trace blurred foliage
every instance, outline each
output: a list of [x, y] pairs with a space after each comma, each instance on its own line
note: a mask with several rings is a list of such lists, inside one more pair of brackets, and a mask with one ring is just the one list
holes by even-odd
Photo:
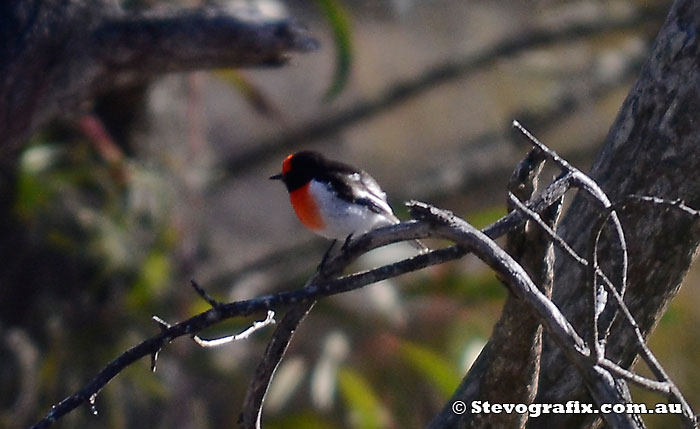
[[347, 407], [349, 411], [348, 422], [351, 427], [366, 428], [381, 428], [387, 426], [387, 412], [380, 402], [378, 396], [373, 390], [371, 383], [367, 380], [359, 373], [349, 368], [344, 368], [338, 373], [339, 388]]
[[437, 353], [421, 345], [405, 341], [400, 346], [401, 353], [407, 364], [414, 368], [421, 377], [431, 382], [445, 400], [454, 392], [461, 378], [459, 370], [455, 365], [451, 365]]
[[248, 104], [256, 111], [262, 115], [270, 119], [278, 119], [280, 115], [279, 111], [275, 107], [272, 101], [264, 93], [261, 88], [249, 79], [242, 71], [234, 69], [229, 69], [225, 70], [221, 70], [216, 73], [218, 77], [231, 84], [245, 99]]
[[339, 0], [316, 0], [317, 5], [319, 6], [331, 27], [335, 44], [336, 56], [336, 61], [333, 81], [326, 92], [325, 97], [326, 101], [330, 101], [337, 97], [346, 85], [350, 75], [352, 60], [352, 32], [349, 13]]
[[[169, 203], [168, 186], [157, 173], [133, 163], [116, 167], [100, 160], [90, 144], [84, 141], [73, 145], [42, 143], [31, 145], [23, 152], [20, 162], [15, 209], [17, 215], [37, 237], [44, 237], [48, 244], [64, 252], [86, 257], [99, 266], [101, 276], [110, 276], [118, 272], [139, 272], [139, 283], [149, 288], [160, 288], [168, 281], [170, 268], [162, 253], [172, 248], [175, 236], [165, 217]], [[116, 173], [123, 168], [129, 172], [126, 180]]]

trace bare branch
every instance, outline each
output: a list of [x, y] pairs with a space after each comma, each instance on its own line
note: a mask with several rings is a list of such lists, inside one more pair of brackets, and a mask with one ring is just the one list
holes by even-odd
[[275, 315], [274, 311], [269, 310], [265, 319], [261, 321], [255, 321], [249, 328], [237, 334], [210, 340], [203, 339], [196, 335], [193, 336], [193, 340], [200, 346], [206, 348], [216, 347], [236, 341], [246, 339], [255, 332], [265, 327], [275, 323], [274, 315]]
[[39, 2], [10, 2], [0, 15], [0, 28], [12, 28], [18, 30], [2, 32], [0, 62], [3, 66], [0, 76], [0, 138], [0, 157], [12, 152], [35, 130], [56, 115], [74, 111], [80, 103], [107, 90], [145, 81], [161, 73], [218, 67], [262, 66], [282, 64], [291, 52], [307, 51], [317, 45], [305, 29], [287, 19], [255, 19], [222, 9], [205, 9], [150, 12], [146, 14], [127, 14], [112, 0], [77, 1], [46, 0]]
[[[647, 345], [636, 321], [625, 303], [622, 296], [600, 269], [597, 263], [589, 264], [589, 261], [579, 256], [569, 245], [541, 220], [538, 214], [529, 209], [511, 194], [509, 197], [516, 207], [537, 223], [553, 242], [576, 262], [589, 269], [589, 277], [591, 277], [590, 271], [593, 271], [604, 280], [604, 285], [609, 293], [614, 297], [615, 301], [629, 325], [633, 329], [642, 358], [660, 382], [653, 382], [646, 385], [640, 382], [644, 378], [613, 363], [606, 359], [602, 359], [602, 350], [598, 352], [598, 361], [600, 365], [608, 369], [616, 375], [641, 386], [668, 395], [669, 399], [681, 404], [683, 408], [683, 417], [686, 424], [695, 423], [695, 418], [689, 404], [680, 391], [667, 374]], [[675, 208], [696, 218], [700, 218], [700, 212], [689, 207], [679, 200], [673, 201], [667, 201], [656, 197], [644, 196], [630, 196], [608, 208], [607, 213], [625, 208], [629, 203], [648, 203]], [[602, 215], [593, 231], [597, 231], [594, 242], [590, 247], [590, 252], [594, 254], [597, 246], [600, 230], [606, 219]], [[590, 256], [595, 262], [596, 256]], [[611, 364], [616, 367], [611, 369]], [[660, 390], [659, 386], [664, 386]]]
[[[561, 157], [554, 151], [542, 143], [515, 119], [512, 124], [529, 139], [532, 144], [538, 148], [560, 167], [564, 171], [572, 175], [572, 184], [584, 190], [602, 205], [605, 209], [609, 208], [612, 204], [609, 198], [596, 182], [587, 175]], [[610, 216], [615, 226], [619, 242], [621, 254], [621, 269], [620, 291], [623, 296], [626, 285], [628, 260], [626, 243], [623, 230], [617, 214], [612, 209]]]
[[[393, 264], [325, 283], [314, 284], [302, 289], [254, 298], [249, 300], [225, 304], [173, 325], [160, 320], [161, 332], [124, 352], [102, 369], [95, 378], [77, 392], [53, 406], [46, 416], [32, 427], [44, 429], [67, 413], [94, 397], [107, 383], [125, 368], [144, 356], [157, 356], [158, 351], [167, 343], [178, 337], [194, 334], [225, 319], [276, 309], [295, 304], [311, 302], [321, 297], [333, 295], [361, 287], [391, 277], [437, 264], [463, 256], [467, 252], [456, 246], [445, 249], [441, 249]], [[338, 257], [338, 261], [345, 260], [351, 261], [362, 253], [385, 244], [404, 240], [427, 237], [430, 227], [417, 222], [410, 222], [375, 230], [351, 242], [344, 254]], [[511, 224], [517, 226], [517, 220]]]
[[295, 305], [287, 312], [279, 324], [267, 346], [263, 357], [257, 367], [247, 389], [238, 422], [241, 428], [261, 428], [262, 416], [262, 410], [265, 398], [275, 373], [284, 356], [289, 345], [297, 329], [317, 301], [313, 300]]
[[670, 395], [670, 384], [665, 382], [656, 381], [639, 375], [633, 372], [623, 368], [608, 359], [600, 359], [597, 364], [609, 370], [614, 375], [624, 379], [650, 391], [657, 392], [666, 395]]
[[[515, 119], [512, 124], [534, 145], [541, 150], [564, 171], [572, 175], [572, 185], [583, 190], [602, 206], [603, 217], [604, 221], [601, 221], [601, 229], [608, 218], [612, 221], [615, 228], [619, 257], [619, 292], [624, 296], [627, 283], [628, 257], [627, 246], [624, 232], [618, 215], [612, 207], [612, 203], [606, 194], [594, 180], [571, 164], [541, 142]], [[593, 331], [591, 338], [596, 338], [594, 349], [595, 353], [601, 352], [599, 337], [605, 338], [617, 314], [615, 306], [608, 305], [606, 295], [595, 286], [588, 296], [588, 302], [590, 302], [589, 321]], [[593, 269], [591, 276], [596, 277], [599, 270]], [[598, 307], [602, 308], [598, 314]]]
[[[610, 373], [598, 366], [590, 364], [591, 351], [560, 311], [535, 285], [520, 266], [502, 249], [493, 241], [461, 219], [448, 212], [425, 205], [415, 204], [414, 210], [423, 214], [425, 220], [435, 222], [437, 233], [473, 251], [479, 258], [493, 269], [508, 282], [516, 294], [529, 303], [531, 308], [537, 313], [543, 325], [583, 377], [589, 390], [597, 403], [627, 403], [627, 398], [623, 396], [618, 385]], [[625, 414], [607, 414], [603, 417], [610, 426], [617, 428], [640, 428], [637, 416]]]
[[[577, 263], [583, 267], [589, 267], [589, 261], [582, 257], [548, 225], [542, 220], [538, 213], [529, 208], [514, 196], [510, 193], [509, 198], [518, 210], [522, 212], [531, 220], [532, 220], [542, 229], [558, 248], [562, 250]], [[598, 265], [595, 269], [596, 274], [604, 281], [609, 289], [614, 289], [614, 286]]]
[[522, 298], [528, 301], [541, 318], [543, 323], [563, 344], [567, 351], [582, 356], [589, 356], [589, 351], [583, 340], [561, 314], [554, 304], [540, 291], [520, 265], [514, 262], [511, 257], [483, 232], [477, 230], [465, 221], [455, 216], [450, 212], [443, 210], [418, 202], [414, 202], [411, 207], [414, 214], [419, 216], [427, 222], [432, 222], [436, 229], [436, 233], [475, 253], [478, 257], [493, 269], [513, 287], [513, 291]]
[[197, 294], [210, 305], [214, 309], [220, 306], [222, 302], [220, 302], [215, 299], [204, 289], [194, 280], [190, 280], [190, 284]]
[[[539, 362], [542, 343], [542, 328], [538, 317], [530, 308], [527, 302], [509, 293], [499, 320], [496, 324], [489, 340], [458, 389], [473, 392], [469, 397], [459, 397], [466, 404], [476, 399], [489, 401], [493, 403], [531, 403], [536, 393], [540, 367]], [[542, 233], [525, 223], [507, 235], [506, 251], [518, 261], [546, 296], [550, 296], [553, 283], [553, 266], [554, 258], [551, 245]], [[509, 190], [526, 200], [530, 199], [537, 185], [538, 178], [544, 164], [544, 155], [537, 149], [532, 149], [514, 170], [508, 185]], [[462, 425], [472, 427], [523, 427], [527, 420], [527, 414], [509, 413], [498, 414], [486, 413], [471, 413], [468, 406], [466, 412], [459, 418]], [[446, 419], [457, 417], [450, 407], [450, 411], [436, 416], [431, 423], [431, 427], [444, 427]], [[555, 204], [546, 209], [548, 220], [552, 225], [556, 222], [562, 205]]]

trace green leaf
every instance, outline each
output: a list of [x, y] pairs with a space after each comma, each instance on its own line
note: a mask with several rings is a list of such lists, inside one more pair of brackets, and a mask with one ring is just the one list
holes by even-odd
[[330, 23], [336, 47], [336, 64], [333, 81], [331, 85], [324, 96], [325, 101], [330, 101], [337, 97], [345, 87], [349, 78], [352, 59], [351, 27], [349, 14], [345, 8], [336, 0], [315, 0]]
[[362, 375], [349, 368], [342, 368], [339, 372], [339, 385], [340, 391], [351, 414], [351, 426], [361, 428], [380, 428], [386, 426], [386, 412], [372, 388]]
[[401, 355], [407, 363], [434, 385], [438, 390], [446, 399], [454, 392], [461, 378], [461, 377], [455, 365], [451, 365], [447, 360], [433, 351], [421, 345], [405, 341], [400, 344]]

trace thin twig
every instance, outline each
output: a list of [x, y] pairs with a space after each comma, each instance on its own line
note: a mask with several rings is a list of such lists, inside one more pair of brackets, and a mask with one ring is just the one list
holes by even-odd
[[[151, 363], [150, 368], [151, 372], [156, 372], [157, 366], [157, 362], [159, 355], [162, 350], [162, 346], [154, 350], [151, 354]], [[153, 314], [152, 319], [157, 324], [160, 329], [161, 333], [162, 333], [169, 329], [172, 325], [168, 323], [159, 317]], [[97, 393], [94, 393], [90, 398], [90, 400], [93, 405], [96, 398]]]
[[590, 307], [589, 311], [591, 330], [589, 343], [593, 345], [594, 352], [592, 357], [595, 361], [601, 359], [605, 354], [605, 345], [607, 336], [609, 332], [606, 328], [602, 339], [600, 335], [599, 324], [599, 318], [604, 309], [607, 302], [607, 294], [604, 288], [598, 285], [598, 273], [602, 271], [598, 263], [598, 245], [605, 224], [612, 211], [611, 209], [606, 215], [599, 216], [590, 235], [588, 250], [588, 257], [587, 276], [589, 280], [589, 297]]
[[608, 370], [615, 375], [633, 383], [647, 390], [665, 395], [670, 395], [671, 393], [670, 384], [664, 381], [653, 380], [630, 371], [607, 359], [600, 359], [597, 364]]
[[275, 312], [271, 310], [269, 310], [265, 319], [261, 321], [256, 321], [249, 327], [245, 330], [237, 334], [210, 340], [203, 339], [195, 334], [192, 339], [200, 346], [205, 348], [216, 347], [236, 341], [246, 339], [255, 332], [265, 327], [276, 323], [274, 318]]
[[[516, 120], [513, 120], [513, 127], [517, 128], [531, 143], [543, 152], [564, 171], [572, 175], [572, 186], [582, 189], [602, 206], [603, 213], [601, 217], [612, 220], [614, 226], [621, 257], [620, 269], [619, 292], [624, 296], [627, 285], [628, 255], [625, 235], [619, 218], [611, 202], [605, 193], [594, 180], [561, 157], [553, 150], [545, 145]], [[594, 354], [604, 353], [603, 344], [599, 339], [603, 337], [603, 341], [607, 336], [617, 313], [615, 307], [608, 306], [607, 295], [597, 291], [594, 283], [590, 292], [590, 307], [591, 337], [594, 341]], [[598, 270], [588, 271], [593, 278], [597, 277]], [[602, 314], [606, 307], [608, 308], [607, 316], [601, 320]]]
[[666, 206], [670, 208], [674, 208], [686, 214], [696, 218], [700, 218], [700, 211], [687, 206], [682, 200], [678, 199], [672, 201], [652, 196], [629, 195], [620, 203], [623, 207], [630, 202], [649, 203], [653, 205], [659, 205]]
[[514, 195], [509, 192], [508, 197], [510, 202], [515, 205], [516, 209], [524, 213], [527, 217], [529, 219], [533, 221], [546, 232], [549, 238], [562, 250], [568, 254], [578, 263], [584, 267], [588, 265], [588, 261], [580, 256], [548, 225], [542, 220], [538, 213], [530, 209]]
[[[572, 184], [584, 190], [595, 199], [607, 210], [612, 204], [605, 193], [594, 180], [564, 159], [551, 149], [542, 143], [523, 126], [517, 120], [513, 120], [513, 126], [526, 136], [530, 142], [541, 150], [564, 171], [572, 175]], [[626, 242], [620, 221], [616, 213], [613, 210], [611, 218], [615, 226], [622, 255], [622, 260], [620, 286], [620, 292], [624, 296], [627, 280], [627, 274], [628, 260]]]
[[195, 280], [190, 280], [190, 284], [199, 296], [208, 303], [213, 309], [217, 308], [222, 304], [218, 300], [214, 299], [209, 293], [198, 284]]

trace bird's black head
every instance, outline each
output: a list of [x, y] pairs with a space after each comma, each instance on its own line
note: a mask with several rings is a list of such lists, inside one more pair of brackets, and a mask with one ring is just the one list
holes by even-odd
[[269, 178], [272, 180], [282, 180], [285, 184], [289, 192], [291, 192], [303, 186], [313, 178], [318, 177], [323, 175], [329, 164], [328, 160], [319, 153], [314, 151], [301, 151], [288, 156], [282, 163], [282, 173]]

